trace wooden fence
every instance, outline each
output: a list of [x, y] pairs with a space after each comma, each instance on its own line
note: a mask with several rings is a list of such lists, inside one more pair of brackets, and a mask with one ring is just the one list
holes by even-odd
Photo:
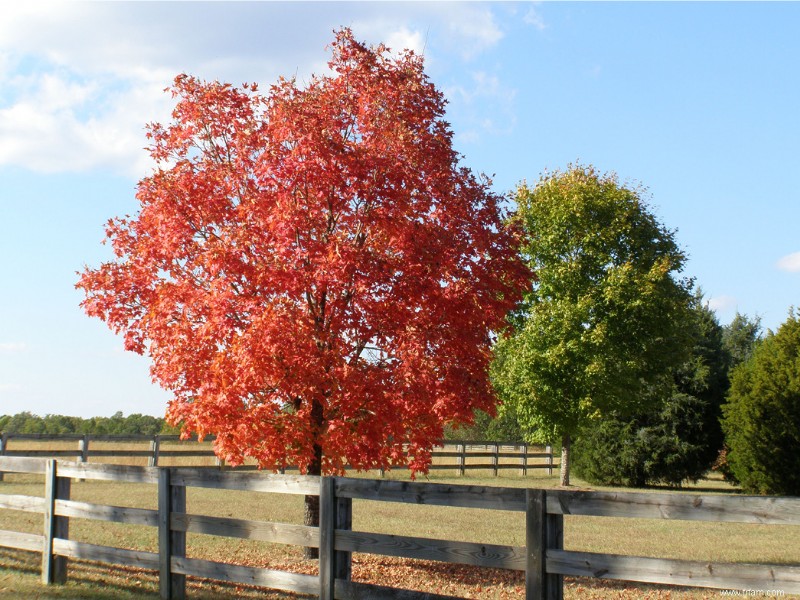
[[[198, 445], [197, 438], [181, 441], [178, 435], [129, 436], [66, 434], [17, 434], [3, 433], [0, 439], [0, 456], [66, 458], [71, 458], [83, 463], [92, 462], [107, 462], [112, 459], [122, 459], [127, 462], [146, 461], [147, 466], [183, 466], [190, 459], [199, 459], [207, 465], [222, 466], [221, 461], [214, 455], [211, 445]], [[451, 470], [463, 476], [469, 471], [481, 470], [490, 471], [497, 476], [501, 470], [518, 470], [521, 476], [528, 476], [531, 471], [540, 470], [552, 476], [554, 468], [558, 468], [550, 445], [542, 446], [505, 442], [446, 441], [434, 449], [431, 470]], [[120, 448], [124, 445], [137, 445], [140, 449]], [[204, 441], [214, 441], [214, 436], [207, 436]], [[392, 467], [400, 470], [406, 467]]]
[[[185, 576], [202, 577], [318, 596], [325, 599], [366, 598], [443, 599], [448, 597], [351, 581], [351, 552], [356, 552], [525, 571], [526, 599], [551, 600], [563, 598], [563, 575], [723, 589], [769, 589], [800, 594], [800, 565], [724, 564], [568, 551], [563, 548], [564, 515], [757, 523], [776, 525], [800, 525], [800, 498], [697, 495], [666, 493], [591, 492], [453, 485], [366, 479], [269, 474], [183, 467], [141, 467], [55, 461], [51, 459], [0, 457], [0, 471], [45, 474], [45, 497], [0, 495], [0, 508], [42, 513], [45, 523], [43, 536], [0, 530], [0, 546], [42, 552], [42, 578], [45, 583], [65, 582], [69, 557], [158, 570], [162, 599], [185, 597]], [[353, 499], [375, 501], [517, 511], [526, 513], [526, 546], [519, 547], [352, 531]], [[191, 487], [320, 496], [321, 517], [319, 528], [186, 513], [186, 489]], [[320, 548], [319, 576], [305, 575], [186, 557], [186, 533], [200, 533]], [[87, 544], [69, 539], [69, 518], [82, 518], [158, 527], [158, 553]], [[71, 479], [94, 479], [157, 484], [158, 510], [100, 505], [70, 500]]]

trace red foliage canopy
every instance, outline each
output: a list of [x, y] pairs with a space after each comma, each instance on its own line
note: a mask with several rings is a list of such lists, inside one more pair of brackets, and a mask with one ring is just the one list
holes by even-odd
[[487, 379], [491, 331], [499, 329], [529, 275], [517, 257], [513, 235], [502, 222], [497, 196], [459, 164], [444, 115], [444, 99], [424, 74], [422, 59], [409, 51], [393, 59], [384, 47], [366, 48], [346, 30], [337, 33], [330, 64], [333, 75], [314, 78], [305, 88], [282, 78], [264, 97], [253, 84], [241, 88], [179, 75], [172, 91], [178, 102], [170, 126], [150, 125], [151, 153], [160, 167], [138, 184], [140, 209], [136, 217], [110, 220], [106, 230], [117, 259], [83, 273], [77, 286], [86, 292], [82, 307], [125, 336], [126, 349], [151, 355], [153, 378], [176, 395], [167, 412], [170, 421], [183, 423], [183, 433], [217, 434], [217, 454], [235, 465], [249, 455], [271, 470], [295, 463], [304, 473], [340, 472], [345, 463], [362, 470], [405, 463], [404, 443], [412, 470], [426, 470], [431, 446], [441, 438], [445, 422], [470, 422], [474, 408], [491, 411], [494, 402]]

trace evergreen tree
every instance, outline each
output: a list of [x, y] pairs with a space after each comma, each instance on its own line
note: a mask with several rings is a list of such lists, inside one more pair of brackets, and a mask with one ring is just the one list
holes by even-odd
[[723, 427], [729, 449], [728, 460], [731, 469], [745, 491], [764, 494], [800, 495], [800, 312], [792, 309], [788, 318], [775, 333], [770, 332], [754, 349], [750, 357], [734, 369], [728, 401], [723, 408]]
[[586, 427], [575, 444], [575, 470], [581, 477], [593, 483], [636, 487], [658, 483], [678, 485], [687, 480], [697, 480], [710, 468], [722, 447], [723, 437], [720, 425], [721, 409], [728, 386], [726, 369], [729, 359], [723, 345], [723, 330], [712, 311], [703, 304], [699, 293], [694, 300], [694, 312], [692, 320], [693, 342], [691, 357], [682, 365], [673, 370], [673, 384], [666, 396], [660, 388], [652, 390], [653, 400], [644, 405], [656, 407], [627, 415], [616, 412]]

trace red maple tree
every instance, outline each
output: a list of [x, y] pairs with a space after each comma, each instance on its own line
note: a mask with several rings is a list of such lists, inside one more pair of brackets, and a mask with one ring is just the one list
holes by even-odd
[[530, 276], [516, 254], [515, 234], [503, 222], [498, 198], [487, 183], [459, 165], [449, 126], [443, 119], [445, 100], [424, 74], [422, 58], [410, 51], [393, 58], [383, 46], [367, 47], [343, 29], [332, 44], [331, 75], [312, 78], [306, 87], [282, 78], [263, 96], [253, 84], [239, 88], [180, 75], [171, 90], [177, 101], [171, 125], [149, 125], [150, 151], [159, 166], [138, 184], [139, 214], [109, 221], [106, 231], [116, 259], [83, 272], [77, 286], [85, 291], [84, 310], [124, 334], [126, 350], [150, 354], [154, 379], [175, 394], [166, 412], [170, 422], [182, 425], [182, 434], [216, 435], [215, 452], [233, 466], [250, 457], [269, 470], [296, 464], [304, 474], [340, 473], [346, 464], [357, 469], [389, 468], [406, 462], [414, 472], [427, 470], [431, 450], [448, 422], [470, 422], [475, 408], [491, 411], [495, 401], [487, 381], [491, 332], [499, 329]]

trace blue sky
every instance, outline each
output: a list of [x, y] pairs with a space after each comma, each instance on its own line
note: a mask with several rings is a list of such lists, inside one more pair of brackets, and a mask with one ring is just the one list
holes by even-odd
[[724, 325], [736, 312], [761, 316], [764, 326], [775, 330], [800, 301], [800, 194], [797, 183], [800, 148], [800, 3], [476, 3], [189, 3], [35, 3], [5, 6], [0, 33], [0, 415], [27, 410], [40, 414], [110, 415], [117, 411], [162, 415], [169, 395], [150, 382], [147, 359], [122, 351], [122, 341], [78, 309], [77, 271], [108, 258], [102, 226], [112, 216], [135, 213], [135, 183], [149, 172], [143, 124], [167, 119], [172, 104], [163, 90], [179, 72], [237, 83], [256, 81], [264, 88], [281, 75], [301, 78], [324, 71], [333, 29], [349, 25], [360, 40], [424, 52], [428, 74], [449, 100], [448, 115], [465, 165], [493, 176], [496, 191], [509, 192], [523, 179], [534, 183], [542, 173], [580, 160], [648, 187], [653, 209], [690, 256], [685, 274], [694, 277]]

